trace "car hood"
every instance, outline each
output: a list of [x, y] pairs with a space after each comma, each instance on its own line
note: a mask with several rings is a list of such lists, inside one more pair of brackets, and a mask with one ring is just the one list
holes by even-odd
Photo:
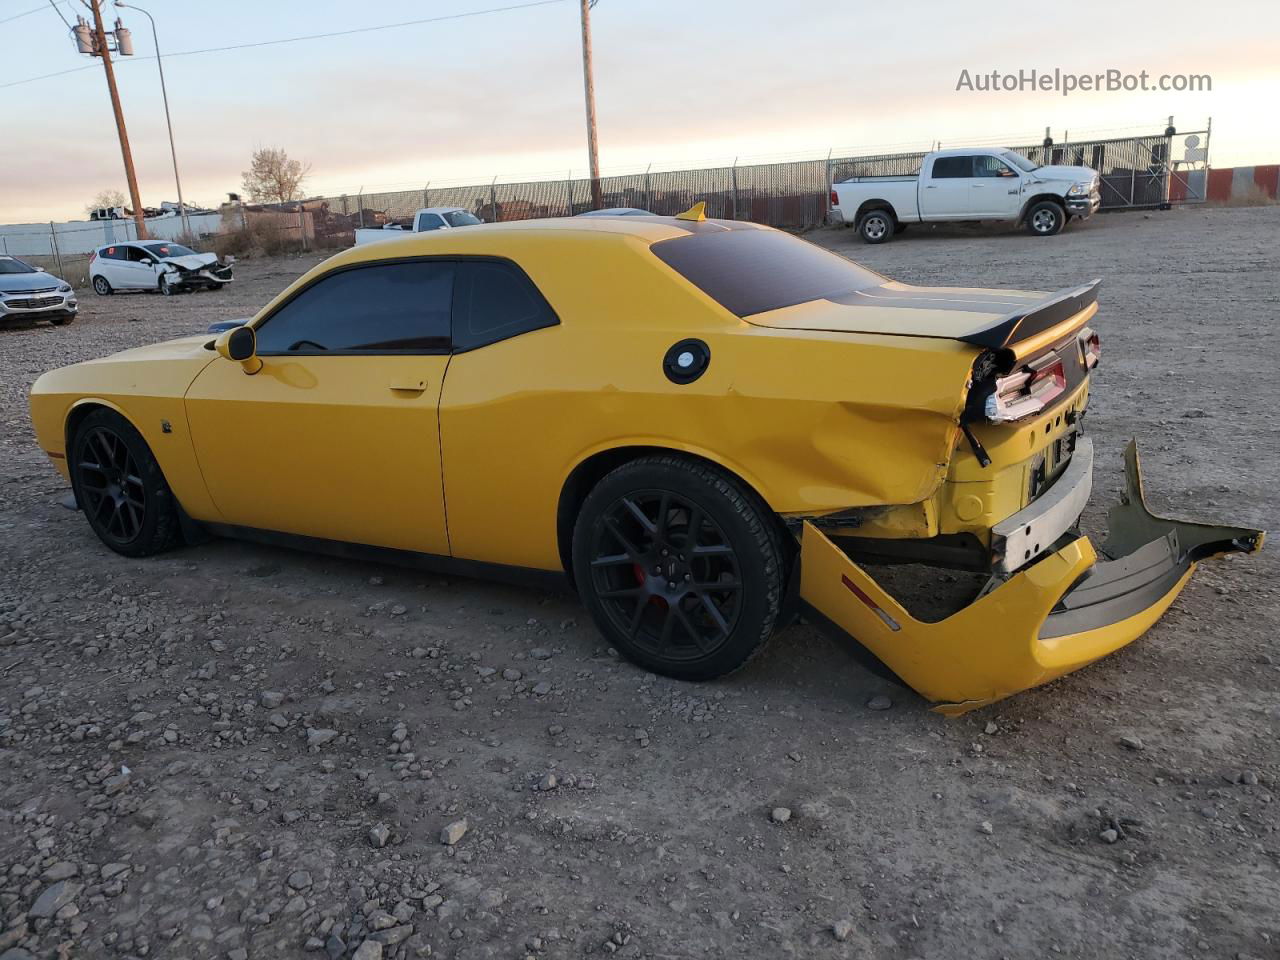
[[164, 258], [163, 262], [177, 265], [188, 270], [197, 270], [218, 262], [218, 257], [215, 253], [191, 254]]
[[828, 299], [814, 300], [745, 317], [752, 324], [784, 329], [926, 337], [961, 340], [986, 329], [995, 322], [1032, 305], [1042, 303], [1049, 294], [1043, 292], [974, 288], [912, 286], [895, 280]]
[[217, 357], [216, 353], [204, 349], [204, 345], [212, 341], [208, 333], [203, 333], [128, 349], [102, 357], [84, 361], [82, 365], [128, 362], [151, 361], [186, 360], [196, 359], [207, 360]]
[[52, 290], [57, 288], [63, 281], [47, 273], [41, 272], [19, 274], [0, 274], [0, 292], [9, 293], [29, 292], [37, 290]]
[[201, 370], [219, 359], [216, 353], [204, 347], [212, 340], [207, 333], [139, 347], [49, 371], [38, 378], [31, 388], [31, 394], [60, 394], [73, 399], [138, 395], [149, 397], [182, 397]]
[[1095, 170], [1086, 166], [1049, 165], [1038, 168], [1030, 175], [1041, 180], [1060, 180], [1076, 182], [1086, 182], [1091, 181], [1099, 175]]

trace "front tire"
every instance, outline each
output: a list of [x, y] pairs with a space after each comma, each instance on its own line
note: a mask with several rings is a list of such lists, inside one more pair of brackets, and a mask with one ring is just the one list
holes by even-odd
[[180, 542], [180, 525], [175, 501], [159, 466], [141, 434], [123, 417], [111, 410], [101, 409], [92, 412], [77, 426], [70, 445], [69, 464], [76, 500], [93, 530], [109, 548], [127, 557], [144, 557], [170, 549]]
[[158, 281], [158, 289], [162, 296], [170, 296], [174, 295], [176, 291], [169, 279], [168, 274], [161, 274]]
[[1061, 231], [1065, 223], [1067, 215], [1063, 207], [1059, 204], [1050, 200], [1045, 200], [1037, 203], [1031, 207], [1026, 216], [1026, 225], [1028, 232], [1036, 236], [1053, 236]]
[[865, 213], [859, 221], [858, 229], [861, 237], [867, 244], [877, 244], [887, 242], [896, 232], [895, 218], [890, 211], [883, 209], [875, 209]]
[[93, 278], [92, 285], [96, 295], [105, 296], [111, 295], [114, 291], [111, 285], [104, 276], [98, 275]]
[[711, 466], [671, 456], [636, 459], [607, 474], [588, 495], [578, 515], [573, 536], [573, 567], [579, 593], [602, 634], [616, 648], [645, 669], [683, 680], [705, 680], [723, 676], [739, 668], [760, 651], [778, 623], [784, 592], [786, 562], [777, 521], [759, 499], [731, 476]]

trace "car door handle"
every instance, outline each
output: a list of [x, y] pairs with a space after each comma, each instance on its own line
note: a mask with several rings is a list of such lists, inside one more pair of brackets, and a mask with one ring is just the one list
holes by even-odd
[[408, 379], [391, 383], [390, 388], [393, 392], [413, 393], [421, 393], [425, 391], [428, 385], [425, 379]]
[[972, 185], [974, 189], [978, 188], [982, 188], [986, 185], [981, 183], [977, 183]]
[[935, 184], [928, 184], [930, 185], [926, 185], [925, 189], [933, 189], [937, 188]]

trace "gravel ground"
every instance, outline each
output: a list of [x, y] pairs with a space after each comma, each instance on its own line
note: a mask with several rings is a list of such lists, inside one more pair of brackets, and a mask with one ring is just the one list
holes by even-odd
[[[221, 541], [139, 562], [109, 554], [78, 515], [55, 505], [65, 490], [33, 442], [24, 395], [42, 370], [249, 314], [313, 260], [244, 261], [233, 290], [175, 298], [88, 295], [75, 325], [0, 331], [0, 958], [56, 957], [579, 957], [1274, 957], [1280, 954], [1280, 708], [1276, 554], [1209, 564], [1145, 640], [1055, 684], [950, 722], [859, 668], [841, 643], [802, 625], [787, 630], [748, 668], [724, 681], [692, 686], [645, 674], [607, 651], [573, 598]], [[1280, 207], [1105, 216], [1048, 241], [1000, 231], [910, 231], [884, 247], [864, 247], [846, 230], [812, 236], [904, 281], [1055, 288], [1103, 275], [1103, 358], [1090, 417], [1101, 457], [1089, 527], [1120, 487], [1120, 446], [1136, 433], [1156, 505], [1276, 529], [1280, 513], [1273, 472], [1280, 445], [1277, 324]]]

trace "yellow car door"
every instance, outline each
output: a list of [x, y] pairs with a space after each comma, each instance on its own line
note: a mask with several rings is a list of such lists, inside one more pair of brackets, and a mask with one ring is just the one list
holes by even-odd
[[210, 497], [220, 516], [201, 519], [248, 528], [442, 555], [449, 553], [441, 473], [438, 404], [451, 349], [450, 326], [455, 265], [448, 261], [417, 259], [341, 267], [319, 276], [254, 323], [261, 368], [249, 375], [241, 364], [219, 358], [200, 373], [186, 395], [189, 426]]

